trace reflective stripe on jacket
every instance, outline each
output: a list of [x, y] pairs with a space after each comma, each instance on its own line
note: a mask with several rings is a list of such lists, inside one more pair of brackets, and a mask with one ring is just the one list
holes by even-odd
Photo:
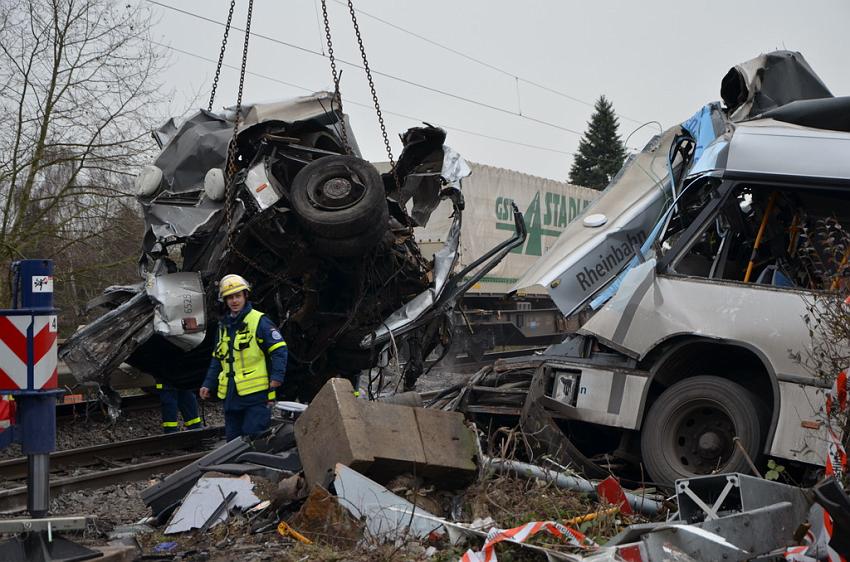
[[[214, 357], [220, 361], [222, 369], [218, 376], [218, 385], [217, 396], [222, 399], [226, 397], [229, 377], [233, 377], [237, 393], [240, 397], [269, 389], [269, 376], [266, 358], [266, 354], [259, 345], [264, 342], [257, 337], [258, 326], [264, 314], [253, 309], [245, 315], [242, 322], [237, 328], [232, 342], [228, 331], [223, 323], [219, 329], [219, 342], [213, 353]], [[269, 346], [268, 353], [286, 344], [282, 341]]]

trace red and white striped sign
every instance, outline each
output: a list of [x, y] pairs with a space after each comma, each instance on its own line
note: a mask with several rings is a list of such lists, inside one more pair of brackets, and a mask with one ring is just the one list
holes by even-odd
[[[58, 365], [57, 344], [58, 340], [57, 319], [56, 315], [33, 316], [27, 315], [11, 316], [0, 316], [0, 390], [36, 390], [56, 388], [58, 383]], [[33, 387], [28, 389], [27, 382], [28, 349], [27, 342], [27, 332], [32, 325], [33, 341]]]

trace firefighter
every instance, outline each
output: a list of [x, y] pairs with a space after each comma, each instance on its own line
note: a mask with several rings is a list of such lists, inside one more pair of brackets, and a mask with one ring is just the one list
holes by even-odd
[[179, 431], [178, 416], [178, 409], [183, 418], [184, 426], [187, 430], [201, 429], [202, 425], [198, 410], [198, 403], [192, 391], [188, 390], [179, 390], [167, 383], [157, 383], [156, 388], [159, 393], [161, 409], [163, 433], [173, 433]]
[[214, 390], [220, 399], [224, 399], [225, 430], [227, 441], [241, 436], [255, 436], [268, 428], [271, 415], [269, 401], [273, 400], [276, 389], [283, 384], [287, 359], [287, 348], [282, 336], [271, 320], [262, 313], [254, 309], [248, 298], [250, 287], [247, 281], [239, 275], [230, 274], [223, 277], [219, 285], [219, 298], [226, 304], [226, 311], [220, 321], [217, 339], [213, 349], [213, 357], [200, 393], [201, 398], [208, 399]]

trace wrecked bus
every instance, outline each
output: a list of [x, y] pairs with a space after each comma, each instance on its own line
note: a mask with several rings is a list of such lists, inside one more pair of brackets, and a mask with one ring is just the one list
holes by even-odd
[[798, 53], [784, 51], [766, 54], [730, 69], [721, 86], [722, 103], [710, 103], [689, 120], [652, 140], [643, 151], [631, 157], [603, 194], [569, 227], [550, 251], [515, 286], [543, 285], [564, 315], [578, 317], [581, 328], [540, 355], [501, 361], [480, 373], [451, 405], [474, 415], [518, 415], [533, 455], [549, 454], [557, 463], [577, 465], [594, 476], [627, 469], [667, 486], [677, 479], [718, 472], [751, 472], [750, 461], [768, 456], [812, 467], [824, 465], [825, 431], [821, 414], [826, 384], [805, 365], [813, 343], [805, 318], [817, 293], [846, 285], [850, 218], [850, 97], [834, 97]]
[[[393, 170], [382, 175], [361, 157], [353, 132], [331, 93], [323, 92], [291, 100], [246, 106], [236, 129], [234, 110], [217, 113], [202, 110], [183, 121], [171, 120], [153, 133], [161, 152], [137, 177], [138, 199], [144, 212], [145, 228], [139, 260], [140, 283], [131, 286], [111, 287], [95, 303], [108, 311], [70, 337], [59, 350], [78, 383], [96, 382], [115, 406], [119, 399], [109, 386], [111, 372], [123, 362], [179, 388], [197, 389], [207, 368], [223, 304], [217, 301], [217, 282], [225, 273], [238, 273], [252, 283], [251, 300], [275, 322], [288, 344], [287, 382], [280, 398], [309, 400], [329, 377], [355, 378], [361, 370], [373, 368], [385, 349], [403, 346], [407, 357], [404, 374], [409, 386], [421, 372], [425, 356], [449, 340], [452, 311], [459, 297], [526, 237], [520, 212], [514, 211], [514, 230], [477, 260], [456, 271], [464, 203], [460, 182], [470, 171], [461, 156], [444, 144], [446, 132], [431, 126], [412, 128], [402, 135], [403, 150]], [[422, 256], [413, 234], [425, 222], [433, 209], [445, 199], [454, 211], [444, 243], [431, 258]]]

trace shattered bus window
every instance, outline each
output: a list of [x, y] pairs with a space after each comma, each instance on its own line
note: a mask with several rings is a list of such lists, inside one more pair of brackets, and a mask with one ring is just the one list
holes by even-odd
[[710, 183], [691, 191], [691, 198], [684, 198], [681, 214], [671, 221], [663, 245], [665, 253], [670, 252], [697, 217], [699, 209], [709, 215], [700, 229], [689, 235], [687, 244], [671, 262], [670, 271], [684, 275], [813, 290], [833, 290], [839, 287], [848, 272], [848, 233], [845, 226], [850, 219], [846, 210], [850, 201], [845, 189], [813, 188], [789, 189], [785, 187], [742, 183], [725, 189], [729, 193], [709, 207], [705, 204], [706, 194], [717, 193], [717, 186]]

